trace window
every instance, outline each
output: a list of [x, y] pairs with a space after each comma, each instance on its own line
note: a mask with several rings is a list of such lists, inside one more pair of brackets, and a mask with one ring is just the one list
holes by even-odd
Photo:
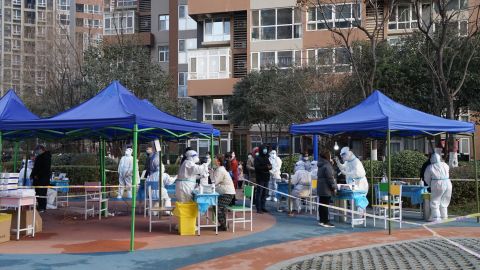
[[66, 11], [70, 10], [70, 0], [58, 0], [58, 9], [64, 11]]
[[168, 62], [169, 60], [169, 47], [167, 46], [159, 46], [158, 49], [158, 56], [159, 62]]
[[37, 26], [37, 35], [40, 36], [45, 36], [46, 34], [46, 30], [45, 26]]
[[252, 63], [251, 70], [258, 70], [268, 68], [273, 66], [277, 66], [279, 68], [288, 68], [297, 65], [301, 64], [301, 51], [278, 51], [274, 52], [252, 52]]
[[69, 14], [58, 14], [58, 20], [61, 25], [69, 25]]
[[21, 61], [21, 56], [19, 55], [13, 55], [13, 65], [20, 65]]
[[20, 49], [21, 45], [21, 41], [19, 40], [13, 40], [13, 49]]
[[207, 79], [211, 79], [230, 78], [230, 48], [217, 48], [219, 49], [197, 50], [189, 51], [188, 57], [189, 61], [189, 80]]
[[252, 10], [252, 40], [273, 40], [286, 39], [301, 38], [301, 19], [300, 10], [295, 8], [283, 8], [279, 9]]
[[20, 35], [21, 33], [21, 26], [19, 25], [13, 25], [13, 34], [16, 35]]
[[204, 106], [203, 110], [204, 114], [204, 121], [217, 121], [228, 120], [228, 114], [224, 104], [224, 100], [222, 99], [204, 99]]
[[41, 21], [46, 21], [46, 15], [45, 11], [38, 11], [38, 20]]
[[186, 97], [187, 95], [187, 79], [188, 73], [186, 72], [179, 72], [178, 75], [178, 97]]
[[439, 3], [446, 4], [446, 10], [448, 11], [459, 10], [463, 10], [468, 8], [468, 0], [451, 0], [449, 1], [442, 2], [444, 1], [442, 1]]
[[21, 10], [14, 9], [13, 12], [13, 19], [16, 20], [21, 20]]
[[105, 13], [104, 18], [104, 35], [116, 35], [117, 33], [130, 34], [134, 34], [135, 24], [134, 26], [135, 11], [129, 10], [130, 11], [123, 12], [109, 13]]
[[188, 6], [186, 5], [179, 5], [178, 9], [179, 29], [180, 30], [196, 30], [197, 28], [197, 22], [191, 18], [188, 14]]
[[95, 14], [99, 14], [100, 12], [100, 6], [98, 5], [90, 5], [86, 4], [85, 7], [85, 13]]
[[80, 12], [83, 13], [84, 11], [84, 4], [76, 4], [76, 12]]
[[42, 7], [46, 7], [46, 0], [37, 0], [37, 6]]
[[390, 15], [389, 21], [388, 26], [389, 24], [389, 29], [394, 30], [418, 28], [415, 12], [415, 7], [411, 4], [404, 3], [406, 4], [399, 4], [393, 7], [392, 13]]
[[[214, 153], [226, 153], [229, 151], [231, 151], [230, 147], [231, 143], [231, 133], [227, 132], [222, 132], [220, 140], [220, 149], [219, 146], [219, 140], [214, 140], [213, 143]], [[198, 156], [205, 156], [208, 151], [210, 151], [210, 141], [207, 139], [190, 139], [192, 140], [188, 140], [188, 146], [190, 147], [194, 150], [200, 155]]]
[[85, 27], [94, 28], [100, 28], [100, 20], [90, 19], [84, 19], [84, 25]]
[[205, 42], [228, 41], [230, 40], [230, 20], [227, 18], [217, 18], [215, 19], [206, 19], [204, 22], [204, 40]]
[[169, 30], [169, 15], [159, 15], [159, 21], [158, 30], [161, 31]]
[[178, 48], [178, 63], [181, 64], [186, 64], [188, 63], [187, 58], [188, 60], [188, 50], [196, 49], [197, 47], [197, 39], [195, 38], [191, 39], [179, 39]]
[[460, 138], [459, 141], [459, 153], [466, 155], [469, 155], [470, 153], [470, 139], [468, 138]]
[[350, 3], [349, 4], [323, 5], [309, 8], [307, 12], [307, 30], [321, 30], [331, 28], [348, 28], [353, 27], [357, 24], [360, 24], [361, 18], [360, 4], [354, 4]]
[[250, 138], [251, 144], [251, 148], [249, 149], [252, 149], [256, 147], [260, 147], [262, 145], [262, 141], [261, 136], [255, 135], [251, 135]]
[[20, 71], [18, 70], [13, 70], [12, 73], [12, 79], [15, 80], [19, 80], [20, 78]]
[[136, 0], [117, 0], [117, 6], [120, 7], [132, 7], [136, 6], [137, 2]]
[[333, 73], [351, 72], [350, 55], [347, 48], [322, 48], [314, 50], [307, 50], [307, 60], [309, 65], [315, 65], [321, 72], [326, 73]]

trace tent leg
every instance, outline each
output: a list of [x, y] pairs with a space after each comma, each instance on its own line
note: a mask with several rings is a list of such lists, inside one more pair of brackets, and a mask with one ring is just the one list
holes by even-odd
[[[374, 199], [374, 183], [373, 166], [373, 159], [371, 155], [370, 160], [370, 168], [371, 185], [371, 202], [373, 205]], [[370, 145], [370, 153], [374, 152], [373, 151], [373, 140], [371, 140]]]
[[[291, 190], [291, 175], [288, 179], [288, 195], [289, 195], [287, 199], [287, 205], [288, 213], [292, 212], [291, 211], [290, 207], [291, 205], [291, 196], [290, 198]], [[290, 146], [291, 144], [290, 151], [290, 155], [293, 160], [294, 149], [293, 145], [294, 141], [294, 138], [291, 134], [290, 136]], [[289, 172], [290, 174], [294, 172]]]
[[[472, 136], [473, 148], [474, 163], [475, 179], [476, 197], [477, 214], [478, 213], [480, 213], [480, 205], [479, 190], [478, 171], [477, 156], [476, 147], [475, 134], [474, 132]], [[479, 223], [480, 221], [480, 217], [477, 217], [477, 223]]]
[[3, 132], [0, 131], [0, 155], [2, 155], [0, 159], [0, 172], [3, 172]]
[[159, 164], [160, 168], [159, 169], [160, 171], [158, 180], [160, 184], [159, 197], [159, 201], [160, 207], [161, 207], [165, 206], [163, 204], [162, 191], [164, 186], [163, 179], [162, 169], [163, 165], [163, 156], [161, 147], [163, 142], [163, 138], [161, 137], [160, 136], [160, 140], [159, 159]]
[[314, 135], [313, 136], [313, 152], [314, 160], [318, 161], [318, 154], [319, 156], [318, 149], [318, 135], [316, 134]]
[[388, 216], [389, 220], [388, 221], [388, 226], [389, 234], [390, 236], [392, 232], [391, 223], [391, 202], [390, 204], [391, 198], [391, 192], [390, 188], [391, 182], [391, 133], [390, 129], [388, 129], [387, 134], [387, 142], [388, 168], [388, 173], [387, 171], [388, 177]]
[[[28, 142], [26, 142], [26, 150], [25, 159], [24, 170], [24, 174], [23, 179], [27, 179], [27, 175], [28, 161], [30, 157], [29, 156]], [[25, 183], [22, 183], [22, 185], [25, 185]]]
[[[106, 152], [105, 147], [105, 140], [101, 139], [100, 140], [100, 163], [100, 168], [102, 188], [102, 198], [105, 198], [106, 196], [106, 179], [105, 156]], [[102, 209], [106, 209], [106, 204], [104, 201], [102, 204]], [[108, 208], [105, 212], [104, 210], [104, 216], [107, 217], [108, 215]]]
[[[210, 154], [212, 162], [213, 164], [214, 155], [215, 157], [214, 152], [214, 139], [213, 132], [210, 136]], [[221, 139], [219, 136], [219, 151], [222, 151], [220, 150], [221, 148]]]
[[133, 130], [133, 164], [132, 189], [132, 193], [131, 220], [131, 226], [130, 247], [130, 252], [134, 252], [135, 225], [136, 203], [136, 198], [137, 176], [137, 155], [138, 149], [137, 145], [138, 139], [138, 124], [135, 124]]
[[14, 154], [13, 167], [13, 171], [16, 172], [17, 172], [18, 153], [19, 144], [18, 141], [15, 141], [14, 146]]

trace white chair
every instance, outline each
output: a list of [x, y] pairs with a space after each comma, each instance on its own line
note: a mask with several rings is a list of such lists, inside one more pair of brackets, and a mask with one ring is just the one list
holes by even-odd
[[[390, 191], [391, 197], [390, 206], [388, 200], [384, 203], [378, 204], [372, 206], [374, 215], [380, 215], [384, 215], [384, 227], [386, 230], [387, 226], [388, 210], [390, 208], [391, 216], [391, 220], [399, 220], [399, 227], [402, 228], [402, 198], [401, 200], [402, 192], [402, 185], [390, 185]], [[379, 183], [378, 187], [377, 196], [386, 193], [388, 194], [388, 187], [389, 189], [388, 183]], [[374, 217], [374, 228], [376, 223], [376, 218]]]
[[[152, 230], [152, 224], [155, 223], [160, 223], [164, 220], [160, 220], [163, 213], [167, 214], [169, 219], [169, 231], [171, 232], [172, 219], [172, 215], [171, 214], [173, 210], [173, 207], [166, 207], [154, 206], [152, 197], [152, 185], [148, 186], [148, 205], [149, 225], [149, 232], [153, 231]], [[152, 217], [156, 214], [154, 213], [158, 213], [158, 216], [159, 220], [153, 220]]]
[[[227, 227], [229, 224], [229, 222], [232, 222], [233, 234], [235, 231], [235, 223], [243, 223], [243, 228], [246, 229], [246, 223], [250, 223], [250, 231], [253, 231], [253, 206], [254, 186], [245, 185], [243, 189], [243, 204], [241, 205], [227, 206]], [[251, 200], [249, 206], [246, 205], [246, 201], [247, 199]], [[242, 213], [242, 217], [237, 217], [235, 213]], [[228, 218], [228, 213], [231, 212], [233, 217]], [[247, 218], [248, 211], [250, 214], [250, 219]]]
[[155, 181], [145, 181], [144, 188], [144, 217], [146, 217], [149, 207], [148, 201], [151, 195], [150, 194], [148, 191], [150, 187], [152, 190], [152, 194], [154, 197], [154, 199], [158, 200], [159, 190], [159, 182]]
[[[101, 190], [101, 182], [84, 182], [85, 189], [84, 187], [85, 193], [85, 220], [87, 219], [88, 213], [92, 212], [91, 216], [95, 216], [95, 205], [97, 205], [99, 210], [98, 209], [99, 220], [101, 220], [102, 212], [108, 213], [108, 200]], [[102, 204], [106, 204], [103, 209]], [[92, 206], [89, 209], [89, 203]]]

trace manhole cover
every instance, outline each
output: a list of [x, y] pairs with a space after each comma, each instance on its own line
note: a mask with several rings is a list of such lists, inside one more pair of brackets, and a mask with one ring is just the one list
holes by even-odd
[[[276, 265], [270, 268], [290, 270], [323, 269], [414, 269], [480, 269], [480, 259], [452, 245], [445, 240], [437, 239], [426, 239], [366, 248], [351, 249], [342, 251], [307, 256], [290, 260]], [[480, 239], [463, 238], [453, 240], [473, 251], [480, 253]]]

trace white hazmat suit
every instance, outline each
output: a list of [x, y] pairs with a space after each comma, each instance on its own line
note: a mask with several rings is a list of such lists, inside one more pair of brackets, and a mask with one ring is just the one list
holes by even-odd
[[431, 200], [430, 202], [431, 214], [430, 221], [437, 221], [441, 219], [448, 219], [448, 207], [450, 203], [452, 192], [452, 184], [449, 177], [449, 165], [442, 161], [440, 155], [435, 153], [430, 159], [431, 163], [427, 168], [424, 175], [424, 179], [427, 184], [431, 187]]
[[26, 178], [25, 177], [25, 160], [23, 160], [22, 163], [22, 167], [19, 173], [19, 178], [18, 185], [21, 186], [31, 186], [31, 184], [30, 175], [33, 168], [34, 163], [32, 160], [28, 160]]
[[277, 201], [276, 194], [275, 190], [276, 191], [278, 187], [277, 181], [281, 181], [281, 173], [282, 161], [277, 155], [277, 154], [276, 150], [272, 150], [270, 153], [269, 160], [272, 166], [272, 169], [270, 170], [269, 191], [269, 197], [266, 199], [269, 200]]
[[131, 189], [132, 185], [133, 165], [132, 149], [131, 148], [127, 148], [125, 152], [125, 154], [121, 159], [119, 163], [118, 169], [119, 177], [119, 191], [117, 198], [120, 199], [123, 197], [123, 194], [126, 186], [128, 194], [128, 198], [132, 198], [132, 193]]
[[192, 201], [192, 193], [195, 188], [197, 175], [203, 175], [208, 174], [208, 167], [211, 161], [209, 158], [207, 161], [208, 162], [201, 165], [197, 165], [199, 158], [197, 152], [193, 150], [186, 151], [186, 159], [181, 165], [179, 169], [178, 177], [176, 181], [176, 197], [177, 201], [183, 203]]
[[298, 170], [304, 170], [311, 171], [311, 163], [308, 158], [309, 157], [303, 156], [301, 156], [295, 165], [295, 173]]
[[336, 158], [337, 165], [342, 173], [346, 176], [346, 180], [347, 184], [355, 184], [355, 190], [360, 190], [368, 193], [369, 187], [368, 181], [366, 177], [366, 173], [362, 163], [353, 153], [347, 146], [341, 149], [340, 154], [344, 162], [343, 164]]
[[[304, 198], [309, 196], [310, 195], [311, 185], [311, 180], [312, 180], [310, 171], [305, 170], [299, 170], [292, 176], [291, 180], [292, 186], [293, 184], [292, 196], [299, 198]], [[294, 199], [293, 201], [294, 205], [293, 210], [297, 210], [299, 213], [301, 209], [301, 199]]]
[[[149, 182], [158, 182], [160, 178], [163, 182], [163, 186], [161, 188], [161, 195], [163, 203], [163, 206], [167, 207], [171, 207], [171, 200], [165, 187], [165, 186], [173, 184], [175, 181], [176, 177], [170, 177], [165, 171], [165, 165], [161, 165], [161, 178], [160, 175], [160, 161], [158, 153], [154, 153], [150, 159], [150, 170], [151, 172], [146, 181]], [[157, 199], [159, 198], [159, 194], [158, 190], [152, 190], [152, 198]], [[160, 189], [160, 184], [159, 187]]]

